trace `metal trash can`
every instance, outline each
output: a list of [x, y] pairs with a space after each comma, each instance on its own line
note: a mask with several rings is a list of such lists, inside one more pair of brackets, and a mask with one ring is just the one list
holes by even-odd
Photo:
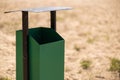
[[[64, 78], [64, 39], [56, 32], [52, 29], [48, 28], [32, 28], [34, 29], [29, 29], [29, 36], [28, 40], [29, 44], [29, 68], [30, 80], [63, 80]], [[16, 62], [17, 66], [17, 80], [24, 80], [22, 79], [23, 77], [23, 67], [22, 69], [23, 65], [21, 64], [23, 64], [22, 41], [23, 40], [22, 37], [22, 30], [20, 30], [16, 32], [16, 47], [17, 55], [16, 53], [17, 64]]]
[[[23, 30], [20, 30], [16, 31], [16, 80], [64, 80], [64, 42], [65, 42], [63, 38], [56, 32], [56, 11], [61, 10], [67, 10], [72, 9], [69, 7], [42, 7], [44, 8], [39, 8], [27, 9], [12, 11], [5, 12], [5, 13], [9, 13], [13, 12], [22, 11], [22, 26]], [[51, 25], [50, 27], [52, 28], [45, 28], [41, 27], [37, 28], [33, 28], [29, 29], [28, 22], [28, 12], [47, 12], [45, 11], [50, 11], [50, 17]]]

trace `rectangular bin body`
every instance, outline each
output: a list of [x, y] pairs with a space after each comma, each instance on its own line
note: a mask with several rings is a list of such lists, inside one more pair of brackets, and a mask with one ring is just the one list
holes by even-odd
[[[64, 80], [64, 39], [56, 32], [52, 29], [48, 28], [31, 28], [33, 29], [29, 29], [29, 39], [28, 37], [29, 46], [28, 44], [29, 50], [29, 68], [30, 80]], [[23, 52], [22, 45], [23, 47], [22, 31], [20, 30], [16, 32], [16, 80], [23, 80]]]

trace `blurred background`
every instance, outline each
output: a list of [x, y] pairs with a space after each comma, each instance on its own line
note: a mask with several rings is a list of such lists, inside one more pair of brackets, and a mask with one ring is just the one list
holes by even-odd
[[[0, 0], [0, 80], [15, 80], [16, 76], [15, 77], [16, 71], [16, 65], [15, 58], [16, 60], [15, 45], [16, 47], [15, 38], [15, 34], [16, 30], [18, 30], [22, 28], [21, 22], [22, 20], [21, 16], [21, 12], [12, 13], [8, 14], [4, 14], [5, 11], [13, 10], [17, 10], [27, 8], [45, 7], [54, 6], [66, 6], [74, 8], [72, 9], [74, 10], [64, 11], [58, 11], [57, 14], [57, 31], [65, 40], [65, 80], [120, 80], [120, 75], [119, 77], [120, 71], [120, 0]], [[29, 16], [29, 27], [49, 26], [50, 24], [50, 15], [47, 11], [43, 13], [30, 13]]]

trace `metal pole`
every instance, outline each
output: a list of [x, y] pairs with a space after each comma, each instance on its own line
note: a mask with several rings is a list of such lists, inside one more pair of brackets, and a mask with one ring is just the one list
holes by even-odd
[[51, 28], [55, 30], [56, 32], [56, 11], [50, 11], [51, 21]]
[[28, 11], [22, 11], [22, 22], [23, 36], [23, 80], [29, 80], [29, 70], [28, 57]]

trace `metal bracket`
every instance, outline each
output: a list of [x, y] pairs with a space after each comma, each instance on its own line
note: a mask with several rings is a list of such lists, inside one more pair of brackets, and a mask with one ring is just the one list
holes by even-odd
[[22, 11], [22, 22], [23, 36], [23, 76], [24, 78], [22, 79], [26, 80], [30, 80], [29, 77], [29, 59], [28, 54], [29, 56], [28, 52], [29, 54], [28, 50], [29, 52], [28, 48], [28, 44], [29, 46], [28, 41], [28, 26], [29, 28], [28, 21], [28, 12], [37, 12], [35, 13], [42, 12], [46, 12], [50, 11], [50, 16], [51, 24], [51, 28], [56, 31], [56, 11], [63, 10], [69, 10], [73, 8], [70, 7], [41, 7], [43, 8], [38, 8], [26, 9], [20, 10], [8, 11], [4, 13], [8, 13]]

